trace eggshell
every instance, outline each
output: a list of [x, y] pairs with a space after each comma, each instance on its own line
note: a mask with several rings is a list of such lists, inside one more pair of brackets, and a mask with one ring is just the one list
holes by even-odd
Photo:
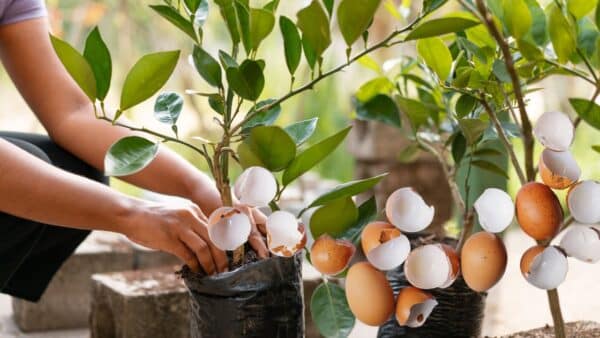
[[311, 261], [313, 266], [320, 272], [327, 275], [335, 275], [341, 273], [348, 265], [355, 252], [356, 248], [350, 241], [338, 239], [335, 239], [326, 234], [319, 237], [314, 243], [311, 250]]
[[411, 285], [421, 289], [430, 289], [442, 287], [447, 283], [453, 272], [452, 263], [442, 247], [437, 244], [428, 244], [415, 249], [409, 254], [404, 266], [404, 272], [407, 279]]
[[461, 252], [461, 269], [463, 277], [467, 285], [473, 290], [478, 292], [482, 292], [487, 290], [494, 286], [502, 277], [506, 269], [507, 261], [507, 253], [503, 242], [497, 235], [486, 232], [478, 232], [469, 237], [466, 241]]
[[387, 200], [385, 209], [388, 220], [402, 231], [412, 233], [421, 231], [431, 224], [433, 219], [435, 210], [433, 206], [428, 206], [419, 194], [409, 187], [405, 187], [397, 190], [390, 195]]
[[363, 251], [366, 255], [370, 263], [380, 270], [391, 270], [401, 265], [406, 259], [410, 251], [410, 244], [408, 238], [392, 225], [384, 222], [372, 222], [366, 226], [361, 235], [361, 240]]
[[460, 260], [456, 250], [452, 247], [446, 244], [439, 244], [448, 258], [450, 263], [451, 269], [450, 275], [446, 281], [440, 288], [446, 288], [452, 285], [458, 276], [460, 269]]
[[552, 190], [547, 186], [543, 184], [535, 182], [531, 182], [522, 186], [517, 194], [516, 201], [516, 213], [517, 219], [523, 231], [536, 240], [545, 240], [553, 238], [558, 232], [563, 219], [563, 213], [560, 203]]
[[573, 257], [584, 262], [593, 263], [600, 261], [600, 231], [593, 227], [577, 224], [572, 224], [560, 241], [560, 247], [565, 251], [568, 256]]
[[230, 207], [221, 207], [212, 212], [208, 220], [208, 231], [209, 237], [213, 244], [222, 250], [234, 250], [244, 244], [247, 240], [251, 231], [251, 223], [249, 217], [238, 209]]
[[570, 119], [566, 114], [559, 112], [546, 112], [540, 116], [535, 125], [533, 132], [538, 141], [545, 147], [555, 151], [566, 151], [571, 145], [574, 135], [574, 129], [573, 124]]
[[556, 189], [566, 189], [576, 182], [577, 182], [581, 174], [581, 171], [577, 163], [572, 155], [569, 151], [559, 152], [553, 151], [549, 149], [545, 149], [540, 156], [539, 165], [539, 171], [543, 182], [551, 188]]
[[567, 196], [567, 204], [572, 216], [577, 222], [585, 224], [594, 224], [600, 222], [600, 209], [599, 205], [600, 197], [600, 183], [590, 180], [586, 180], [578, 183], [572, 187]]
[[345, 290], [348, 303], [351, 310], [358, 320], [370, 326], [380, 326], [388, 319], [394, 311], [394, 298], [393, 291], [389, 284], [384, 273], [378, 270], [370, 264], [366, 262], [360, 262], [352, 266], [349, 270], [346, 279]]
[[306, 237], [304, 227], [298, 223], [298, 221], [294, 215], [285, 211], [275, 211], [268, 217], [266, 222], [267, 238], [267, 243], [270, 251], [277, 256], [290, 257], [303, 248], [306, 243]]
[[479, 221], [483, 229], [489, 232], [498, 233], [504, 231], [511, 223], [514, 217], [514, 205], [510, 196], [505, 192], [496, 188], [487, 188], [474, 203], [474, 207], [477, 213]]
[[545, 247], [538, 245], [527, 250], [522, 257], [520, 265], [522, 274], [529, 283], [541, 289], [549, 290], [557, 288], [565, 279], [568, 269], [568, 264], [566, 256], [559, 248], [551, 246]]
[[410, 286], [400, 289], [397, 299], [396, 306], [396, 319], [399, 325], [411, 327], [413, 328], [422, 326], [438, 303], [431, 294], [417, 288]]
[[277, 193], [277, 183], [275, 178], [271, 172], [264, 168], [256, 166], [245, 169], [244, 172], [237, 178], [234, 188], [234, 193], [240, 203], [254, 207], [260, 207], [267, 206], [275, 197]]

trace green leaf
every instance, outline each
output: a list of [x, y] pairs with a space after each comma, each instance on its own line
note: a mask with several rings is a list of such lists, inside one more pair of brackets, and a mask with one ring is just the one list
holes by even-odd
[[297, 13], [298, 20], [297, 25], [303, 34], [303, 40], [305, 40], [307, 44], [311, 46], [317, 57], [322, 55], [331, 43], [331, 39], [328, 18], [322, 7], [317, 0], [313, 0], [310, 5], [304, 8]]
[[504, 61], [497, 59], [495, 59], [493, 64], [492, 69], [495, 76], [502, 82], [506, 83], [510, 83], [513, 81], [512, 80], [509, 74]]
[[358, 90], [355, 96], [359, 101], [363, 102], [367, 102], [375, 96], [379, 94], [390, 94], [395, 88], [394, 83], [390, 81], [387, 77], [378, 77], [368, 81], [362, 85]]
[[104, 166], [105, 174], [109, 176], [125, 176], [133, 174], [143, 169], [153, 160], [157, 153], [160, 145], [138, 136], [129, 136], [116, 141], [109, 149], [104, 160]]
[[144, 101], [149, 98], [161, 88], [162, 88], [173, 72], [179, 58], [180, 51], [168, 51], [166, 52], [159, 52], [145, 55], [134, 65], [127, 75], [123, 87], [120, 103], [120, 111], [124, 111]]
[[238, 68], [239, 66], [235, 59], [229, 55], [229, 54], [222, 50], [219, 50], [219, 59], [224, 69], [231, 68]]
[[[256, 126], [267, 125], [272, 125], [279, 116], [281, 112], [281, 106], [278, 104], [273, 107], [255, 114], [243, 125], [243, 130], [245, 131]], [[271, 104], [276, 100], [272, 99], [262, 101], [258, 102], [254, 108], [248, 114], [253, 114], [255, 110], [259, 110], [265, 106]]]
[[293, 139], [297, 146], [302, 144], [311, 137], [315, 130], [318, 122], [318, 118], [313, 118], [301, 121], [292, 124], [284, 128], [284, 129]]
[[501, 156], [505, 154], [494, 148], [481, 148], [477, 149], [468, 155], [473, 157], [480, 156]]
[[528, 60], [533, 61], [543, 60], [544, 56], [541, 50], [538, 49], [534, 44], [529, 42], [525, 40], [518, 40], [517, 43], [519, 50], [523, 56], [524, 57]]
[[567, 9], [575, 18], [579, 19], [583, 17], [590, 12], [597, 6], [598, 0], [567, 0]]
[[471, 118], [463, 118], [458, 121], [460, 129], [465, 137], [467, 145], [470, 146], [476, 143], [483, 134], [489, 124], [479, 119]]
[[208, 96], [208, 102], [210, 107], [216, 112], [221, 115], [223, 115], [225, 110], [225, 101], [223, 97], [219, 94], [212, 94]]
[[329, 338], [333, 337], [338, 338], [346, 337], [350, 334], [355, 323], [355, 318], [351, 311], [347, 302], [344, 290], [339, 286], [331, 282], [326, 282], [319, 285], [315, 290], [311, 299], [311, 313], [313, 321], [323, 336]]
[[222, 79], [221, 68], [216, 60], [208, 53], [198, 45], [194, 45], [193, 52], [192, 56], [195, 67], [197, 71], [208, 84], [215, 87], [222, 87]]
[[337, 10], [337, 18], [340, 31], [346, 43], [349, 47], [355, 42], [368, 27], [375, 13], [381, 2], [381, 0], [342, 0]]
[[466, 140], [462, 133], [458, 132], [455, 136], [452, 142], [452, 147], [451, 151], [454, 162], [456, 166], [460, 165], [460, 163], [466, 152], [466, 148], [467, 144]]
[[532, 19], [532, 25], [530, 30], [530, 34], [533, 41], [539, 46], [544, 46], [548, 40], [548, 33], [546, 27], [546, 16], [543, 10], [540, 6], [537, 0], [525, 0], [528, 6]]
[[191, 10], [192, 13], [195, 13], [194, 22], [194, 24], [198, 26], [198, 27], [202, 27], [206, 21], [208, 17], [209, 11], [209, 7], [208, 0], [187, 0], [190, 1], [194, 1], [198, 3], [198, 5], [195, 10]]
[[434, 37], [446, 34], [458, 32], [479, 25], [481, 22], [473, 18], [459, 17], [443, 17], [445, 18], [433, 19], [425, 22], [419, 25], [410, 32], [405, 39], [405, 41]]
[[308, 43], [306, 38], [302, 38], [302, 47], [305, 57], [306, 60], [311, 70], [313, 70], [316, 64], [317, 60], [319, 56], [316, 53], [312, 46]]
[[403, 163], [412, 163], [418, 158], [421, 151], [419, 144], [415, 143], [410, 143], [405, 147], [401, 150], [397, 157], [398, 162]]
[[359, 100], [355, 100], [356, 110], [357, 116], [359, 119], [376, 121], [400, 128], [401, 126], [400, 112], [394, 100], [387, 95], [383, 94], [377, 94], [366, 102], [362, 102]]
[[299, 33], [294, 23], [288, 18], [284, 16], [281, 16], [279, 22], [281, 32], [283, 37], [284, 43], [284, 48], [286, 64], [290, 74], [294, 74], [299, 64], [302, 52], [302, 41]]
[[573, 24], [568, 18], [564, 16], [560, 8], [554, 3], [550, 3], [546, 8], [548, 19], [548, 28], [551, 41], [559, 63], [566, 63], [577, 47], [576, 43], [577, 43], [576, 39], [577, 35]]
[[311, 233], [313, 238], [317, 238], [324, 234], [328, 234], [333, 237], [339, 237], [353, 225], [354, 225], [358, 218], [358, 210], [351, 197], [344, 197], [330, 202], [320, 207], [314, 212], [309, 221]]
[[196, 34], [193, 25], [186, 19], [174, 8], [167, 5], [150, 5], [150, 9], [151, 8], [161, 16], [185, 33], [195, 41], [196, 41]]
[[259, 165], [268, 169], [274, 172], [279, 171], [287, 167], [293, 161], [296, 154], [296, 146], [292, 138], [282, 128], [275, 126], [258, 126], [251, 129], [247, 138], [239, 145], [238, 150], [240, 161], [245, 168], [255, 165]]
[[509, 178], [507, 173], [504, 170], [494, 163], [488, 161], [482, 160], [474, 160], [470, 163], [475, 166], [481, 169], [494, 173], [503, 177], [507, 179]]
[[323, 0], [323, 3], [330, 17], [331, 17], [333, 13], [334, 1], [335, 0]]
[[[199, 8], [201, 1], [201, 0], [184, 0], [184, 2], [189, 11], [192, 13], [197, 12], [195, 11]], [[205, 2], [207, 1], [202, 1]]]
[[598, 153], [600, 153], [600, 145], [594, 145], [590, 147], [593, 148], [591, 149]]
[[576, 112], [582, 120], [586, 121], [589, 125], [599, 130], [600, 130], [600, 106], [594, 102], [581, 98], [570, 98], [569, 101], [571, 105]]
[[462, 118], [466, 116], [472, 112], [475, 107], [477, 103], [477, 99], [470, 95], [466, 94], [462, 94], [457, 101], [455, 106], [455, 110], [458, 118]]
[[270, 34], [273, 29], [275, 22], [275, 16], [271, 11], [263, 9], [255, 8], [251, 8], [250, 11], [250, 49], [256, 51], [260, 45], [261, 42]]
[[247, 59], [237, 68], [231, 67], [226, 69], [227, 80], [232, 90], [241, 97], [254, 102], [261, 94], [265, 84], [265, 80], [262, 68], [259, 62], [255, 60]]
[[66, 42], [52, 35], [50, 35], [52, 45], [57, 55], [70, 75], [92, 102], [94, 102], [96, 98], [96, 81], [93, 70], [86, 59], [74, 48]]
[[415, 133], [421, 126], [427, 122], [428, 118], [438, 111], [427, 105], [426, 105], [420, 101], [404, 97], [399, 97], [397, 100], [401, 113], [406, 114], [410, 121]]
[[506, 27], [510, 34], [517, 39], [519, 39], [525, 35], [530, 30], [532, 23], [532, 17], [528, 7], [524, 0], [502, 0], [503, 5], [504, 19]]
[[280, 1], [278, 0], [272, 0], [272, 1], [266, 4], [263, 8], [272, 12], [273, 13], [277, 10]]
[[320, 196], [313, 201], [306, 209], [318, 206], [324, 205], [334, 200], [339, 199], [345, 197], [351, 197], [359, 194], [368, 190], [372, 188], [380, 182], [383, 178], [387, 176], [387, 173], [365, 179], [352, 181], [341, 184], [337, 186], [330, 191]]
[[226, 24], [231, 38], [234, 45], [238, 45], [240, 41], [240, 34], [238, 28], [238, 21], [235, 4], [234, 0], [217, 0], [216, 3], [219, 7], [221, 15]]
[[377, 206], [375, 196], [373, 196], [366, 201], [361, 204], [358, 208], [358, 218], [356, 222], [350, 227], [341, 235], [339, 237], [350, 241], [357, 245], [359, 244], [361, 234], [365, 226], [376, 218], [377, 214]]
[[175, 125], [179, 117], [183, 107], [183, 98], [178, 94], [174, 92], [164, 92], [159, 95], [156, 100], [154, 107], [154, 117], [159, 121], [163, 123], [171, 125]]
[[448, 77], [450, 73], [453, 61], [451, 53], [448, 48], [440, 38], [434, 37], [436, 38], [428, 38], [417, 41], [417, 49], [418, 53], [427, 65], [429, 67], [436, 73], [441, 81], [445, 81]]
[[429, 13], [436, 9], [440, 7], [448, 1], [446, 0], [424, 0], [423, 3], [423, 13]]
[[383, 72], [381, 66], [371, 57], [367, 54], [362, 56], [357, 60], [358, 64], [367, 69], [368, 69], [372, 70], [378, 74], [382, 74]]
[[309, 170], [324, 159], [340, 145], [350, 131], [351, 127], [346, 127], [337, 133], [311, 146], [299, 154], [286, 169], [283, 174], [282, 181], [283, 185], [286, 186], [294, 180]]
[[586, 17], [578, 21], [578, 39], [577, 44], [580, 49], [583, 53], [589, 57], [593, 56], [596, 49], [596, 45], [600, 34], [596, 26], [592, 23], [590, 19]]
[[110, 86], [112, 71], [112, 62], [110, 53], [100, 34], [98, 27], [95, 27], [88, 36], [86, 40], [83, 56], [87, 61], [93, 72], [96, 84], [97, 97], [100, 101], [104, 100], [108, 92]]

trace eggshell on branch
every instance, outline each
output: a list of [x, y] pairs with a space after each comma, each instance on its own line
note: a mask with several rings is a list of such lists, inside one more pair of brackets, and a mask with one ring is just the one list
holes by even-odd
[[314, 243], [311, 249], [311, 261], [313, 266], [320, 272], [327, 275], [335, 275], [341, 273], [348, 265], [356, 250], [355, 246], [349, 241], [341, 239], [335, 239], [325, 233], [319, 237]]
[[536, 240], [545, 240], [553, 238], [558, 232], [563, 219], [563, 215], [562, 208], [558, 199], [552, 190], [546, 185], [536, 182], [531, 182], [522, 186], [516, 197], [516, 214], [519, 224], [523, 231]]
[[572, 216], [577, 222], [585, 224], [594, 224], [600, 222], [600, 183], [595, 181], [587, 180], [578, 183], [571, 188], [567, 196], [567, 204]]
[[452, 263], [441, 245], [437, 244], [427, 244], [413, 250], [408, 256], [404, 265], [404, 272], [407, 279], [411, 285], [421, 289], [430, 289], [442, 287], [447, 284], [449, 279], [453, 277], [453, 268]]
[[527, 250], [523, 255], [520, 264], [521, 271], [526, 280], [532, 285], [545, 290], [555, 289], [565, 280], [568, 269], [568, 264], [566, 256], [561, 250], [553, 246], [545, 247], [538, 245]]
[[600, 261], [600, 231], [593, 227], [577, 224], [572, 224], [560, 241], [560, 247], [565, 251], [568, 256], [573, 257], [584, 262], [593, 263]]
[[242, 245], [246, 242], [251, 231], [251, 222], [248, 216], [237, 208], [229, 207], [221, 207], [212, 212], [208, 220], [208, 231], [209, 237], [213, 244], [222, 250], [234, 250]]
[[549, 149], [545, 149], [540, 156], [539, 165], [539, 171], [543, 182], [551, 188], [556, 189], [566, 189], [576, 182], [577, 182], [581, 174], [581, 171], [577, 163], [572, 155], [569, 151], [557, 152]]
[[429, 293], [414, 287], [408, 286], [400, 290], [397, 298], [396, 307], [396, 319], [399, 325], [406, 326], [414, 328], [422, 326], [438, 303], [433, 296]]
[[378, 270], [369, 263], [365, 262], [360, 262], [352, 266], [348, 272], [345, 286], [346, 296], [350, 309], [357, 319], [366, 324], [372, 326], [380, 326], [387, 320], [394, 311], [394, 298], [393, 291], [389, 284], [384, 273]]
[[487, 188], [474, 203], [474, 207], [477, 213], [479, 221], [483, 229], [489, 232], [496, 233], [504, 231], [511, 223], [514, 217], [514, 205], [510, 196], [505, 192], [496, 188]]
[[267, 243], [270, 251], [277, 256], [290, 257], [303, 248], [306, 243], [306, 237], [304, 228], [293, 214], [285, 211], [275, 211], [268, 217], [266, 222], [267, 238]]
[[461, 252], [461, 267], [462, 275], [467, 285], [473, 290], [478, 292], [482, 292], [487, 290], [494, 286], [502, 277], [506, 269], [507, 261], [507, 253], [503, 242], [497, 235], [483, 231], [471, 235], [466, 241]]
[[573, 124], [568, 116], [561, 112], [547, 112], [542, 114], [536, 123], [533, 132], [538, 141], [545, 147], [555, 151], [566, 151], [570, 146], [573, 140], [574, 134], [574, 129]]
[[395, 227], [389, 223], [381, 222], [372, 222], [366, 226], [361, 235], [361, 240], [363, 251], [366, 255], [370, 263], [378, 269], [386, 271], [391, 270], [401, 265], [406, 259], [410, 251], [410, 244], [408, 238], [404, 235]]
[[254, 207], [260, 207], [267, 206], [275, 197], [277, 193], [277, 183], [275, 178], [271, 172], [264, 168], [256, 166], [245, 169], [244, 171], [238, 178], [235, 184], [234, 189], [235, 196], [240, 202], [240, 203]]
[[409, 187], [405, 187], [397, 190], [390, 195], [387, 200], [385, 209], [388, 220], [402, 231], [412, 233], [421, 231], [431, 224], [433, 220], [435, 210], [433, 206], [428, 206], [419, 194]]

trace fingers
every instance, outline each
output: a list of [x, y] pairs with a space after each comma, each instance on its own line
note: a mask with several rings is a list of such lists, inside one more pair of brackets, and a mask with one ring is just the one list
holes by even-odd
[[199, 272], [199, 268], [200, 266], [196, 257], [192, 251], [188, 249], [186, 245], [181, 241], [178, 246], [174, 249], [172, 253], [176, 256], [182, 261], [194, 272]]
[[192, 230], [205, 241], [208, 245], [213, 260], [218, 272], [223, 272], [228, 271], [229, 263], [226, 253], [218, 248], [211, 242], [209, 237], [207, 228], [204, 222], [199, 220], [195, 220], [195, 222], [192, 222]]
[[180, 236], [181, 241], [194, 253], [197, 260], [201, 265], [206, 273], [209, 275], [215, 274], [216, 269], [210, 250], [206, 242], [199, 236], [194, 232], [189, 230], [181, 233]]
[[267, 217], [259, 210], [253, 207], [251, 215], [254, 219], [254, 223], [256, 224], [259, 231], [264, 235], [266, 235], [266, 223]]
[[[251, 209], [246, 206], [244, 211], [249, 217], [251, 222], [252, 228], [248, 241], [252, 248], [256, 251], [257, 255], [261, 258], [266, 258], [269, 256], [269, 252], [262, 235], [259, 231], [257, 225], [256, 219], [254, 211], [255, 209]], [[259, 218], [261, 214], [264, 217], [265, 216], [260, 213]]]

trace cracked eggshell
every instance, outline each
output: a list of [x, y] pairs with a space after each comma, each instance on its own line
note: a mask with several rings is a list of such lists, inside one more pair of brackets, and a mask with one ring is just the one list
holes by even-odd
[[387, 199], [385, 209], [388, 220], [402, 231], [412, 233], [421, 231], [431, 224], [433, 220], [435, 210], [433, 206], [428, 206], [419, 194], [409, 187], [405, 187], [397, 190], [390, 195]]
[[385, 222], [372, 222], [365, 227], [361, 235], [361, 240], [363, 251], [366, 255], [370, 263], [378, 269], [386, 271], [391, 270], [401, 265], [406, 259], [410, 251], [410, 244], [408, 238], [400, 232], [397, 228], [390, 224]]
[[461, 267], [462, 275], [467, 285], [473, 290], [477, 292], [483, 292], [494, 286], [503, 277], [507, 264], [507, 254], [505, 246], [501, 239], [497, 235], [482, 231], [471, 235], [466, 241], [461, 252]]
[[449, 276], [445, 283], [440, 288], [446, 288], [451, 286], [457, 278], [460, 271], [460, 260], [458, 255], [455, 249], [449, 245], [445, 244], [439, 244], [444, 251], [449, 260], [451, 268], [451, 271]]
[[263, 207], [268, 205], [275, 197], [277, 193], [277, 183], [275, 178], [271, 172], [264, 168], [256, 166], [245, 169], [244, 172], [237, 178], [234, 188], [235, 197], [240, 201], [240, 203], [254, 207]]
[[496, 233], [504, 231], [512, 222], [515, 211], [514, 204], [510, 196], [505, 192], [496, 188], [487, 188], [474, 203], [474, 207], [477, 213], [479, 221], [483, 229], [489, 232]]
[[342, 272], [349, 264], [356, 250], [355, 246], [350, 241], [339, 239], [335, 239], [326, 234], [319, 237], [314, 243], [311, 249], [311, 261], [313, 266], [320, 272], [326, 275], [336, 275]]
[[349, 270], [346, 279], [345, 288], [346, 296], [350, 309], [357, 319], [366, 324], [372, 326], [379, 326], [389, 319], [394, 310], [394, 298], [393, 291], [384, 273], [378, 270], [367, 262], [361, 262], [353, 265]]
[[221, 207], [212, 212], [208, 220], [208, 231], [209, 237], [213, 244], [222, 250], [234, 250], [242, 245], [246, 242], [251, 231], [251, 222], [248, 216], [238, 209], [231, 207]]
[[271, 252], [277, 256], [290, 257], [303, 248], [306, 243], [306, 237], [303, 225], [299, 224], [297, 218], [291, 213], [284, 211], [275, 211], [268, 217], [266, 222], [267, 240], [268, 247]]
[[523, 255], [521, 259], [520, 266], [522, 274], [529, 283], [538, 288], [548, 290], [557, 288], [565, 279], [568, 269], [568, 264], [566, 255], [558, 248], [553, 246], [545, 247], [537, 245], [528, 249]]
[[533, 132], [537, 140], [545, 147], [555, 151], [566, 151], [570, 146], [573, 140], [574, 134], [574, 129], [573, 124], [568, 116], [561, 112], [547, 112], [542, 114], [536, 123]]
[[599, 205], [600, 197], [600, 183], [590, 180], [586, 180], [578, 183], [572, 187], [567, 196], [567, 205], [573, 218], [579, 223], [588, 224], [594, 224], [600, 222], [600, 209]]
[[575, 159], [569, 151], [558, 152], [546, 149], [540, 154], [539, 166], [539, 170], [542, 181], [551, 188], [560, 190], [568, 188], [573, 184], [578, 181], [581, 174], [581, 171]]
[[430, 289], [442, 287], [447, 284], [449, 279], [452, 278], [453, 272], [452, 263], [441, 245], [437, 244], [427, 244], [413, 250], [408, 256], [404, 265], [404, 272], [407, 279], [411, 285], [421, 289]]
[[553, 191], [546, 185], [536, 182], [529, 182], [521, 187], [516, 197], [516, 216], [519, 224], [523, 231], [536, 240], [547, 240], [553, 238], [558, 232], [563, 219], [563, 215], [562, 208], [558, 199]]
[[573, 257], [584, 262], [593, 263], [600, 261], [600, 231], [593, 227], [577, 224], [573, 224], [567, 231], [560, 241], [560, 247], [565, 251], [568, 256]]
[[414, 328], [422, 326], [438, 303], [433, 296], [429, 293], [414, 287], [409, 286], [404, 288], [400, 289], [397, 299], [395, 316], [397, 321], [400, 326], [406, 326]]

